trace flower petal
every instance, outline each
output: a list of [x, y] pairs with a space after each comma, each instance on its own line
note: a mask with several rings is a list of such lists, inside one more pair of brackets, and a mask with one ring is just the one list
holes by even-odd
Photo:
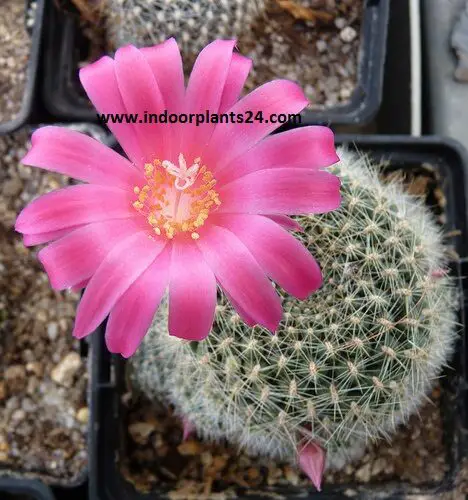
[[[218, 124], [212, 135], [203, 160], [210, 170], [217, 170], [222, 168], [281, 125], [270, 120], [271, 114], [292, 113], [298, 113], [306, 106], [308, 102], [299, 86], [292, 82], [285, 80], [276, 80], [267, 83], [256, 89], [236, 103], [229, 111], [237, 114], [241, 114], [244, 118], [244, 123], [227, 123]], [[253, 120], [253, 123], [245, 123], [249, 116], [255, 117], [260, 110], [263, 114], [263, 122]]]
[[33, 234], [24, 234], [23, 238], [23, 242], [26, 247], [38, 245], [50, 242], [58, 239], [62, 237], [81, 226], [76, 226], [49, 232]]
[[166, 240], [162, 239], [154, 240], [149, 238], [147, 231], [141, 231], [120, 242], [105, 258], [91, 279], [78, 306], [73, 335], [77, 338], [82, 338], [91, 333], [105, 318], [118, 300], [150, 265], [165, 246]]
[[32, 147], [22, 161], [26, 165], [38, 167], [51, 171], [67, 175], [82, 181], [103, 185], [111, 185], [125, 189], [132, 189], [136, 185], [140, 185], [144, 179], [142, 175], [129, 161], [100, 142], [86, 135], [63, 127], [51, 126], [46, 126], [35, 131], [32, 136]]
[[315, 170], [328, 167], [339, 161], [334, 144], [334, 135], [331, 129], [321, 126], [308, 126], [294, 129], [267, 137], [242, 155], [236, 158], [222, 169], [216, 168], [216, 178], [219, 185], [226, 183], [258, 170], [263, 170], [273, 168], [301, 168]]
[[[180, 113], [183, 111], [185, 95], [185, 88], [182, 58], [177, 44], [174, 38], [171, 38], [162, 43], [152, 47], [144, 47], [139, 49], [147, 61], [152, 71], [162, 95], [165, 107], [169, 113]], [[180, 143], [181, 131], [184, 126], [178, 123], [174, 123], [167, 127], [171, 135], [172, 150], [168, 154], [168, 158], [176, 158], [180, 150]]]
[[223, 289], [223, 292], [233, 307], [242, 319], [249, 327], [253, 327], [257, 324], [256, 320], [246, 311], [241, 307], [239, 305], [229, 294], [226, 290]]
[[43, 195], [26, 206], [17, 218], [15, 228], [17, 232], [32, 234], [51, 232], [78, 225], [110, 219], [120, 219], [132, 217], [136, 214], [131, 205], [133, 193], [116, 188], [93, 185], [75, 185]]
[[282, 311], [280, 300], [272, 285], [259, 265], [246, 247], [233, 233], [222, 227], [212, 225], [203, 230], [197, 243], [206, 261], [214, 273], [221, 286], [234, 300], [237, 305], [259, 324], [264, 326], [274, 333], [281, 319]]
[[106, 328], [106, 344], [110, 352], [119, 353], [126, 358], [132, 356], [140, 344], [151, 325], [153, 318], [163, 296], [169, 280], [170, 253], [167, 246], [154, 261], [128, 289], [119, 299], [111, 311]]
[[[81, 69], [79, 73], [80, 80], [89, 98], [98, 112], [102, 114], [124, 115], [128, 112], [125, 106], [118, 86], [114, 68], [114, 62], [109, 56], [105, 56], [97, 61]], [[110, 119], [107, 125], [116, 138], [130, 160], [138, 166], [143, 168], [145, 162], [144, 155], [134, 128], [134, 124], [126, 123], [123, 119], [122, 123], [113, 123]]]
[[208, 266], [199, 250], [194, 243], [175, 240], [173, 244], [169, 293], [169, 334], [186, 340], [199, 341], [205, 338], [209, 333], [212, 326], [216, 304], [216, 281], [212, 271]]
[[270, 214], [286, 214], [293, 215], [311, 213], [324, 213], [340, 207], [340, 181], [338, 177], [328, 172], [302, 169], [276, 168], [276, 169], [262, 170], [249, 174], [221, 187], [218, 191], [222, 203], [218, 209], [218, 213], [247, 213]]
[[173, 37], [160, 44], [150, 47], [143, 47], [140, 50], [148, 63], [152, 71], [163, 98], [166, 109], [170, 112], [178, 112], [182, 109], [185, 92], [184, 77], [182, 61], [181, 55], [177, 43]]
[[317, 444], [312, 442], [299, 450], [299, 465], [302, 470], [310, 479], [319, 492], [321, 490], [321, 486], [326, 460], [326, 453], [324, 449]]
[[219, 112], [223, 113], [229, 110], [237, 101], [241, 93], [249, 73], [252, 66], [252, 60], [237, 53], [233, 53], [231, 62], [221, 100]]
[[140, 217], [136, 215], [136, 218], [124, 220], [112, 220], [85, 225], [71, 232], [67, 235], [44, 248], [38, 253], [38, 258], [48, 274], [51, 285], [54, 289], [61, 290], [75, 286], [91, 277], [96, 271], [103, 260], [116, 244], [141, 229]]
[[[204, 112], [218, 113], [232, 58], [235, 40], [216, 40], [208, 45], [201, 51], [196, 60], [187, 86], [185, 104], [185, 113], [206, 113]], [[202, 156], [203, 151], [216, 125], [209, 123], [204, 123], [200, 125], [189, 124], [184, 127], [181, 148], [187, 158], [190, 162], [196, 157]]]
[[303, 232], [303, 229], [301, 225], [295, 220], [287, 216], [283, 215], [276, 214], [274, 215], [267, 215], [266, 217], [270, 218], [270, 219], [283, 227], [287, 230], [292, 231], [296, 231]]
[[[128, 113], [138, 114], [139, 120], [144, 120], [145, 113], [163, 113], [165, 106], [164, 101], [156, 80], [147, 60], [135, 46], [127, 46], [117, 49], [115, 56], [115, 73], [122, 98]], [[142, 123], [138, 122], [133, 125], [144, 155], [145, 161], [152, 164], [155, 159], [171, 159], [171, 144], [170, 127], [163, 123]]]
[[322, 274], [316, 261], [303, 245], [285, 230], [269, 219], [258, 215], [240, 215], [233, 215], [215, 216], [213, 223], [222, 226], [236, 235], [249, 250], [267, 275], [291, 295], [303, 300], [322, 285]]

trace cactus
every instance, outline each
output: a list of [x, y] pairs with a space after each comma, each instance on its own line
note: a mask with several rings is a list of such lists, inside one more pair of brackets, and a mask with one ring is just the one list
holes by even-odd
[[324, 274], [324, 285], [305, 302], [283, 295], [284, 318], [275, 337], [260, 327], [248, 328], [224, 298], [220, 298], [212, 333], [201, 343], [188, 343], [169, 336], [165, 330], [167, 310], [162, 307], [141, 347], [131, 362], [132, 379], [136, 387], [152, 398], [163, 398], [174, 404], [176, 411], [193, 425], [203, 439], [225, 439], [253, 454], [297, 463], [299, 448], [314, 442], [327, 450], [328, 468], [339, 468], [360, 453], [366, 445], [382, 437], [389, 438], [400, 422], [404, 422], [415, 411], [452, 352], [456, 337], [455, 323], [458, 300], [453, 283], [446, 271], [447, 261], [442, 233], [421, 201], [404, 193], [401, 184], [395, 180], [383, 183], [367, 158], [340, 150], [341, 162], [332, 168], [342, 181], [342, 207], [336, 211], [321, 215], [297, 217], [304, 230], [298, 236], [319, 260]]
[[265, 11], [265, 0], [107, 0], [107, 24], [108, 38], [116, 48], [129, 44], [133, 44], [140, 47], [161, 43], [171, 36], [175, 36], [184, 55], [195, 56], [210, 42], [218, 38], [236, 38], [245, 30], [249, 31], [255, 19]]

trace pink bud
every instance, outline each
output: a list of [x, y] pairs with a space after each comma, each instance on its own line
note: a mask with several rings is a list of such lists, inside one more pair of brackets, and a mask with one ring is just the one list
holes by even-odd
[[446, 271], [442, 269], [437, 269], [433, 271], [432, 270], [431, 277], [436, 278], [441, 278], [445, 276], [446, 275]]
[[321, 486], [326, 458], [326, 451], [320, 446], [314, 442], [310, 442], [305, 446], [299, 449], [299, 465], [302, 470], [310, 479], [319, 492], [321, 490]]

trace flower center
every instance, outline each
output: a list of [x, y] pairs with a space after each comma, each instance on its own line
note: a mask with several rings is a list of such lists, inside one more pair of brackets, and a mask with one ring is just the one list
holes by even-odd
[[138, 199], [133, 203], [133, 207], [146, 218], [156, 235], [165, 234], [167, 238], [172, 239], [176, 235], [182, 233], [190, 233], [193, 239], [198, 239], [199, 235], [197, 231], [207, 220], [210, 212], [215, 209], [221, 204], [218, 193], [213, 189], [216, 183], [212, 173], [201, 162], [200, 158], [194, 159], [193, 164], [187, 168], [187, 164], [182, 152], [178, 158], [179, 164], [178, 166], [167, 160], [161, 161], [157, 159], [152, 163], [144, 164], [146, 183], [143, 187], [135, 186], [134, 191]]

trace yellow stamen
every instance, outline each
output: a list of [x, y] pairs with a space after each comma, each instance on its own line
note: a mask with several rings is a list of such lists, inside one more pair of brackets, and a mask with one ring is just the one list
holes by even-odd
[[196, 229], [203, 226], [208, 219], [211, 212], [221, 204], [218, 193], [213, 189], [217, 182], [212, 173], [206, 166], [201, 164], [201, 158], [195, 158], [191, 165], [185, 161], [184, 157], [180, 153], [178, 166], [170, 161], [157, 159], [144, 165], [146, 185], [142, 187], [135, 186], [133, 190], [137, 198], [133, 203], [133, 207], [146, 218], [152, 233], [159, 236], [163, 234], [169, 239], [185, 234], [196, 241], [200, 236]]

